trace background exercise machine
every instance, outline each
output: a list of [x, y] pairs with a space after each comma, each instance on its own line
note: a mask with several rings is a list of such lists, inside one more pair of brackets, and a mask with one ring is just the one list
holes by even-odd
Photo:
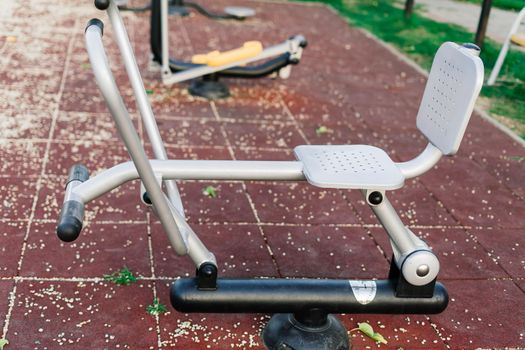
[[[258, 51], [246, 56], [231, 55], [234, 50], [222, 54], [229, 55], [229, 59], [224, 60], [218, 64], [201, 64], [169, 58], [168, 0], [153, 0], [152, 4], [150, 24], [150, 44], [154, 62], [161, 64], [161, 73], [163, 84], [170, 85], [192, 79], [202, 78], [193, 81], [189, 88], [191, 94], [212, 99], [221, 98], [229, 96], [229, 91], [226, 85], [219, 80], [220, 77], [231, 78], [258, 78], [275, 74], [284, 79], [289, 77], [292, 65], [298, 64], [301, 58], [303, 49], [306, 47], [307, 43], [304, 37], [300, 35], [293, 36], [282, 43]], [[249, 65], [250, 63], [261, 60], [265, 62], [255, 65]]]
[[[169, 0], [169, 14], [174, 15], [186, 16], [190, 14], [190, 9], [194, 9], [200, 14], [212, 19], [227, 20], [242, 20], [255, 15], [255, 11], [252, 9], [247, 7], [233, 6], [228, 6], [224, 8], [223, 13], [212, 12], [199, 4], [194, 2], [181, 0]], [[152, 9], [151, 3], [138, 7], [130, 7], [127, 0], [121, 0], [116, 2], [118, 7], [121, 11], [144, 12]]]

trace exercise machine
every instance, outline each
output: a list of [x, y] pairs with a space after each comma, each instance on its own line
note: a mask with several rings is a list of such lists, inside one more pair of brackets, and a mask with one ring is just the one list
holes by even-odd
[[[264, 49], [261, 43], [256, 41], [247, 42], [240, 48], [224, 52], [214, 51], [204, 55], [194, 55], [191, 62], [173, 59], [169, 57], [168, 0], [152, 0], [150, 27], [150, 44], [153, 57], [153, 61], [161, 64], [161, 76], [164, 84], [169, 85], [198, 78], [202, 79], [192, 81], [188, 91], [194, 95], [212, 99], [224, 98], [230, 95], [228, 87], [218, 79], [222, 78], [258, 78], [277, 74], [280, 78], [285, 79], [290, 76], [292, 65], [298, 64], [301, 58], [303, 49], [308, 45], [302, 34], [291, 37], [282, 43]], [[265, 61], [257, 65], [250, 64], [259, 61]]]
[[[249, 17], [255, 16], [255, 10], [247, 7], [235, 6], [228, 6], [224, 8], [223, 13], [217, 13], [209, 11], [198, 3], [181, 0], [169, 0], [169, 14], [172, 15], [188, 16], [190, 13], [190, 9], [194, 9], [200, 14], [212, 19], [225, 20], [243, 20]], [[128, 0], [117, 0], [117, 5], [120, 11], [144, 12], [152, 9], [151, 3], [138, 7], [131, 7], [127, 6]]]
[[[148, 158], [120, 94], [109, 65], [102, 41], [103, 23], [95, 18], [88, 23], [85, 33], [87, 52], [99, 87], [132, 160], [119, 164], [90, 178], [87, 169], [79, 164], [71, 168], [56, 233], [62, 241], [70, 242], [78, 238], [83, 226], [85, 204], [131, 180], [140, 179], [143, 185], [141, 199], [152, 205], [177, 255], [188, 255], [196, 267], [196, 277], [178, 279], [171, 287], [171, 303], [176, 310], [183, 312], [218, 313], [275, 313], [262, 332], [263, 343], [270, 349], [323, 350], [349, 350], [347, 331], [333, 314], [343, 313], [410, 314], [430, 314], [442, 312], [449, 302], [445, 286], [437, 281], [440, 265], [436, 256], [425, 242], [404, 225], [388, 199], [387, 192], [403, 187], [405, 180], [419, 176], [431, 169], [443, 155], [451, 156], [457, 152], [483, 81], [483, 64], [479, 57], [479, 48], [472, 44], [458, 45], [447, 41], [437, 50], [417, 116], [417, 127], [429, 141], [426, 148], [414, 159], [403, 162], [393, 162], [384, 150], [369, 145], [305, 145], [294, 148], [297, 161], [173, 160]], [[174, 180], [307, 181], [316, 187], [360, 190], [389, 237], [393, 251], [388, 280], [304, 279], [300, 278], [240, 279], [220, 278], [215, 257], [186, 221]], [[114, 26], [120, 20], [117, 7], [110, 2], [108, 13], [150, 141], [155, 145], [162, 143], [153, 115], [147, 111], [151, 111], [129, 40], [122, 25]], [[176, 188], [170, 192], [168, 186], [162, 186], [168, 182]]]
[[514, 44], [525, 48], [525, 34], [519, 34], [517, 33], [521, 23], [522, 23], [525, 18], [525, 6], [518, 14], [509, 31], [506, 37], [497, 59], [487, 82], [487, 86], [492, 86], [496, 81], [509, 49], [511, 44]]

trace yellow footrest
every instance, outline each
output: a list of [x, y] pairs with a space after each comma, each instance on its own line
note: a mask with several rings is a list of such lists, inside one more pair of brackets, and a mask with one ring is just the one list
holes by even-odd
[[511, 37], [511, 42], [515, 44], [520, 46], [525, 47], [525, 37], [524, 35], [516, 34]]
[[262, 43], [258, 41], [250, 41], [244, 43], [242, 47], [235, 49], [223, 52], [217, 51], [213, 51], [207, 54], [200, 54], [192, 56], [192, 63], [197, 64], [203, 64], [215, 67], [225, 65], [234, 62], [254, 57], [261, 53], [263, 49]]

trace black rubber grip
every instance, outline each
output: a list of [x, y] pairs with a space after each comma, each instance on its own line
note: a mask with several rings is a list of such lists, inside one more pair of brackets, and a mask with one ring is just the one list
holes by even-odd
[[87, 31], [87, 30], [90, 26], [95, 25], [99, 27], [101, 31], [102, 36], [103, 35], [104, 29], [104, 24], [100, 19], [96, 18], [93, 18], [89, 20], [86, 26], [85, 31]]
[[62, 208], [59, 219], [57, 229], [57, 234], [60, 239], [65, 242], [71, 242], [77, 239], [82, 229], [83, 224], [84, 210], [84, 205], [77, 201], [71, 200], [65, 202]]
[[67, 186], [70, 182], [75, 181], [86, 182], [89, 178], [89, 173], [88, 169], [84, 166], [80, 164], [76, 164], [70, 168], [70, 170], [68, 178], [66, 185]]
[[[78, 238], [83, 225], [84, 211], [84, 204], [75, 200], [68, 200], [64, 202], [59, 218], [57, 228], [57, 235], [62, 241], [71, 242]], [[89, 177], [89, 173], [86, 167], [79, 164], [77, 164], [71, 167], [66, 185], [66, 191], [69, 184], [74, 181], [85, 182]]]
[[95, 7], [100, 10], [105, 10], [109, 7], [110, 3], [110, 0], [95, 0], [94, 3]]

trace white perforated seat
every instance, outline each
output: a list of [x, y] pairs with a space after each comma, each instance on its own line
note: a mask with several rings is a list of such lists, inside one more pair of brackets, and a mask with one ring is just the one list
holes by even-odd
[[388, 190], [398, 189], [403, 186], [405, 178], [397, 166], [383, 150], [373, 146], [363, 145], [303, 145], [295, 148], [295, 157], [303, 163], [303, 172], [308, 182], [317, 187], [330, 188], [365, 189]]

